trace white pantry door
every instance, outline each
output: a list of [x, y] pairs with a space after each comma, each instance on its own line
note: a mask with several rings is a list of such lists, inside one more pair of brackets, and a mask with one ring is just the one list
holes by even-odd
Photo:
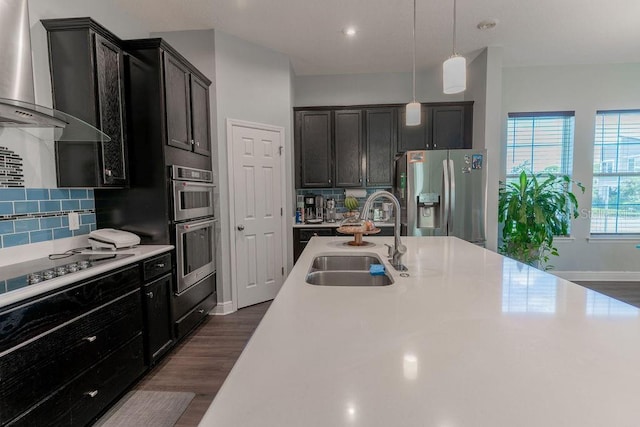
[[230, 127], [233, 150], [233, 192], [231, 196], [234, 206], [234, 214], [235, 252], [235, 261], [237, 297], [237, 307], [241, 308], [275, 298], [284, 280], [283, 242], [285, 238], [283, 234], [283, 186], [281, 180], [282, 169], [281, 154], [284, 143], [282, 130], [263, 128], [256, 124], [245, 124], [232, 122]]

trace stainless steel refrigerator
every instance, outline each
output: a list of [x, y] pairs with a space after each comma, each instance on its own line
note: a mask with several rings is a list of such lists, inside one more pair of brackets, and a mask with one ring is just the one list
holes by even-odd
[[394, 192], [401, 204], [402, 234], [410, 236], [455, 236], [484, 247], [486, 241], [485, 232], [487, 177], [486, 172], [487, 163], [486, 150], [427, 150], [425, 151], [409, 151], [396, 161]]

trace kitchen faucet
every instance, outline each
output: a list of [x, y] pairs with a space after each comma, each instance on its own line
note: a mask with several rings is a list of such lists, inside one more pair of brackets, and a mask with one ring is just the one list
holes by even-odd
[[365, 221], [369, 219], [370, 211], [373, 203], [379, 198], [383, 198], [393, 203], [395, 211], [394, 234], [394, 246], [386, 245], [389, 248], [388, 255], [391, 259], [391, 264], [397, 271], [406, 271], [407, 267], [402, 264], [402, 257], [405, 252], [406, 254], [406, 246], [402, 244], [400, 237], [400, 216], [401, 208], [398, 199], [391, 193], [385, 190], [381, 190], [375, 192], [368, 197], [362, 209], [362, 220]]

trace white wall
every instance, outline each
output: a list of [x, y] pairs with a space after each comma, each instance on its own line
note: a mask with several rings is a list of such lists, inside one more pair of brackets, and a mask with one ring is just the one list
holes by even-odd
[[[409, 103], [412, 98], [412, 73], [372, 73], [368, 74], [314, 75], [296, 76], [295, 81], [295, 107], [316, 106], [364, 105], [371, 104], [400, 103]], [[442, 70], [440, 66], [432, 69], [419, 71], [416, 74], [416, 98], [418, 102], [435, 102], [458, 101], [463, 99], [463, 94], [445, 95], [442, 91]]]
[[[506, 129], [507, 113], [512, 112], [553, 111], [572, 110], [575, 115], [574, 178], [586, 185], [587, 191], [583, 194], [577, 194], [580, 207], [585, 210], [583, 215], [572, 223], [572, 239], [558, 241], [559, 256], [550, 261], [560, 271], [640, 271], [639, 253], [635, 246], [640, 240], [636, 239], [598, 240], [589, 238], [589, 212], [591, 200], [593, 143], [596, 111], [603, 109], [640, 109], [640, 64], [610, 64], [603, 65], [556, 66], [503, 69], [502, 102], [502, 128]], [[504, 160], [501, 165], [501, 177], [505, 175]], [[506, 143], [503, 135], [502, 146]]]
[[500, 178], [499, 169], [496, 165], [504, 163], [502, 159], [501, 136], [502, 115], [501, 111], [502, 93], [502, 48], [496, 47], [487, 47], [467, 66], [467, 89], [464, 93], [465, 100], [474, 100], [473, 147], [487, 149], [486, 170], [487, 168], [486, 247], [491, 250], [497, 251], [498, 231], [497, 205], [498, 201], [498, 189]]
[[[230, 233], [230, 221], [228, 207], [230, 200], [229, 194], [224, 190], [228, 188], [230, 172], [227, 165], [226, 127], [226, 119], [235, 119], [280, 126], [285, 129], [285, 178], [286, 182], [284, 207], [293, 207], [293, 165], [292, 112], [292, 97], [291, 70], [289, 58], [285, 55], [216, 30], [215, 46], [216, 60], [217, 109], [219, 159], [218, 164], [221, 193], [220, 201], [223, 211], [220, 219], [222, 228], [221, 232], [223, 257], [221, 268], [223, 280], [222, 287], [217, 287], [220, 293], [219, 301], [226, 302], [231, 301], [230, 265], [229, 246], [234, 234]], [[292, 252], [292, 215], [286, 215], [287, 225], [285, 231], [288, 253]], [[287, 261], [287, 271], [291, 268], [292, 260], [290, 257]]]

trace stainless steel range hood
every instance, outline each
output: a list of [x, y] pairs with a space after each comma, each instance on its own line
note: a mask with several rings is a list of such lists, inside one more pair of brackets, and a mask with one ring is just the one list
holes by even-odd
[[111, 139], [98, 129], [75, 117], [60, 111], [35, 104], [28, 4], [28, 0], [0, 0], [0, 50], [2, 57], [0, 64], [0, 128], [5, 127], [18, 128], [41, 139], [63, 141], [107, 142]]

